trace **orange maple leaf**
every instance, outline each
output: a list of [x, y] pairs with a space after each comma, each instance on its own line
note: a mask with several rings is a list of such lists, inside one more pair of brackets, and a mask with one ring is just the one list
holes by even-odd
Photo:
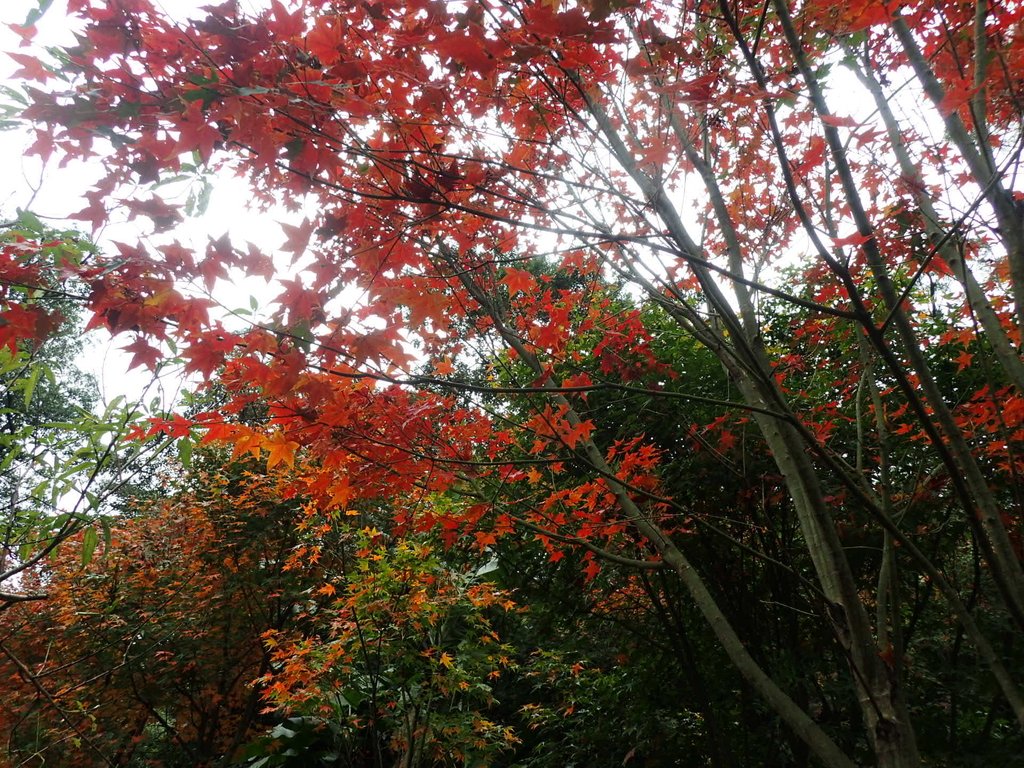
[[294, 467], [294, 455], [300, 444], [290, 440], [279, 430], [268, 438], [264, 438], [262, 442], [262, 447], [268, 451], [267, 466], [268, 470], [281, 463], [285, 463], [290, 467]]
[[477, 546], [481, 551], [485, 550], [488, 546], [495, 544], [497, 540], [495, 533], [491, 532], [479, 531], [475, 533], [475, 537]]
[[513, 296], [519, 293], [528, 293], [536, 290], [536, 281], [534, 277], [530, 272], [513, 268], [506, 268], [504, 277], [499, 281], [508, 288], [509, 295]]
[[585, 420], [574, 426], [570, 425], [567, 421], [559, 430], [559, 435], [569, 448], [574, 449], [582, 441], [587, 441], [594, 430], [595, 426], [592, 420]]

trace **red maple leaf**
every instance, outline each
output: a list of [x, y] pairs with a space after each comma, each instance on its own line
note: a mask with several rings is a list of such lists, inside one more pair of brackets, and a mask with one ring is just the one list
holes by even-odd
[[303, 254], [308, 246], [309, 242], [314, 231], [313, 222], [308, 219], [298, 226], [282, 223], [281, 226], [286, 235], [285, 243], [281, 246], [281, 250], [290, 253], [297, 257]]
[[129, 367], [130, 369], [140, 366], [144, 366], [151, 370], [156, 370], [157, 367], [164, 354], [159, 348], [152, 345], [142, 337], [138, 337], [131, 343], [121, 348], [124, 351], [130, 353], [132, 357]]
[[510, 297], [520, 293], [531, 293], [536, 290], [537, 286], [536, 280], [530, 272], [513, 268], [506, 268], [505, 273], [500, 282], [507, 287]]

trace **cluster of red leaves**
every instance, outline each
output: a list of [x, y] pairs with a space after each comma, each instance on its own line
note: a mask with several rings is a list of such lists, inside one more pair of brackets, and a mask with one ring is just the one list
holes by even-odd
[[46, 251], [47, 244], [28, 240], [20, 236], [13, 241], [0, 243], [0, 348], [16, 352], [20, 343], [40, 342], [58, 330], [63, 319], [59, 313], [50, 311], [34, 301], [34, 294], [50, 289], [54, 280], [47, 272], [59, 271], [63, 268], [68, 269], [71, 265], [54, 264], [40, 252]]

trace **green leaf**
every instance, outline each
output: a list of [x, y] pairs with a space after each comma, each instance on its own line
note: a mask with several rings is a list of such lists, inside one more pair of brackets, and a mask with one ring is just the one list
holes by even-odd
[[48, 11], [54, 0], [40, 0], [36, 8], [30, 9], [22, 26], [27, 27], [34, 26], [43, 16]]
[[45, 229], [44, 225], [38, 217], [33, 212], [19, 209], [16, 224], [18, 228], [24, 229], [36, 234], [41, 234]]
[[137, 117], [141, 112], [142, 106], [141, 102], [122, 100], [113, 111], [118, 115], [122, 117]]
[[118, 132], [107, 126], [99, 126], [91, 129], [93, 133], [107, 138], [115, 149], [119, 149], [134, 144], [136, 140], [132, 137]]
[[34, 393], [42, 372], [42, 368], [34, 365], [27, 379], [25, 379], [23, 387], [24, 391], [24, 404], [26, 409], [30, 406]]
[[204, 178], [202, 184], [201, 190], [197, 198], [195, 209], [195, 214], [201, 216], [207, 211], [212, 194], [213, 187], [208, 178]]
[[13, 100], [23, 107], [29, 107], [29, 102], [22, 93], [15, 89], [5, 85], [0, 85], [0, 94], [3, 94], [7, 98]]
[[190, 73], [187, 77], [188, 81], [196, 85], [207, 85], [219, 82], [219, 76], [217, 71], [211, 69], [209, 75], [205, 76], [199, 73]]
[[22, 454], [23, 450], [22, 446], [15, 443], [10, 445], [6, 440], [0, 443], [4, 448], [4, 453], [3, 458], [0, 462], [0, 472], [4, 472], [8, 470], [18, 456]]
[[94, 527], [89, 527], [84, 531], [82, 546], [82, 565], [87, 566], [91, 561], [98, 543], [98, 535]]
[[183, 466], [188, 467], [191, 465], [193, 450], [193, 441], [186, 437], [178, 439], [177, 446], [178, 456]]

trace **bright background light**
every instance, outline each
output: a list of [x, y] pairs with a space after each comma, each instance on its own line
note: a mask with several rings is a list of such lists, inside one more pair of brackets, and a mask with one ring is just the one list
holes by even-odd
[[[115, 210], [103, 228], [91, 235], [104, 252], [111, 253], [113, 242], [160, 244], [174, 239], [202, 254], [210, 238], [216, 239], [228, 233], [234, 246], [244, 250], [250, 242], [274, 257], [279, 277], [287, 278], [301, 270], [301, 265], [291, 265], [291, 257], [274, 252], [284, 239], [277, 222], [295, 218], [284, 211], [252, 211], [247, 204], [252, 196], [245, 181], [226, 173], [211, 179], [212, 189], [206, 209], [162, 236], [148, 235], [145, 218], [129, 222]], [[20, 209], [28, 209], [53, 227], [88, 230], [89, 225], [66, 218], [86, 205], [84, 195], [102, 173], [98, 163], [73, 161], [63, 166], [56, 155], [45, 166], [39, 158], [24, 154], [35, 138], [29, 130], [0, 131], [0, 220], [10, 221]], [[163, 408], [173, 406], [183, 383], [177, 371], [169, 368], [157, 380], [146, 369], [127, 370], [131, 358], [119, 348], [132, 341], [124, 337], [112, 340], [96, 333], [78, 365], [99, 380], [103, 402], [121, 396], [149, 404], [156, 397]], [[66, 2], [54, 1], [38, 23], [34, 48], [22, 48], [22, 41], [8, 26], [23, 23], [38, 3], [33, 0], [8, 0], [0, 5], [0, 52], [32, 50], [38, 46], [60, 46], [74, 44], [74, 29], [66, 15]], [[234, 309], [265, 308], [273, 293], [264, 279], [235, 272], [229, 282], [219, 284], [211, 297], [222, 307], [225, 321], [237, 328], [244, 320], [228, 317]], [[172, 203], [182, 203], [198, 182], [187, 181], [159, 186], [159, 194]], [[163, 8], [172, 17], [183, 18], [208, 3], [201, 0], [176, 0]], [[0, 55], [0, 84], [18, 89], [12, 75], [19, 66], [6, 55]], [[208, 296], [200, 285], [182, 285], [180, 290]], [[150, 188], [140, 188], [140, 193], [149, 194]], [[10, 97], [0, 94], [0, 99], [10, 102]]]

